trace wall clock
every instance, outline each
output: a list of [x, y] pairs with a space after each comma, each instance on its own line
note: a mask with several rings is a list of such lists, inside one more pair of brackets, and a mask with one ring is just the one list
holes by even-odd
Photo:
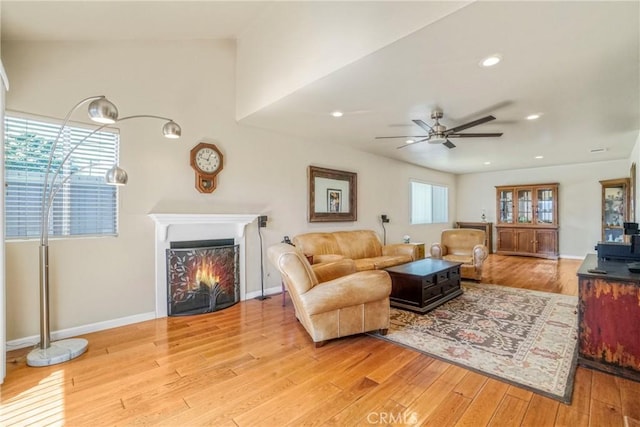
[[216, 188], [216, 181], [217, 175], [223, 170], [223, 156], [221, 152], [215, 145], [210, 143], [200, 142], [190, 151], [190, 163], [195, 172], [195, 186], [198, 191], [202, 193], [212, 193]]

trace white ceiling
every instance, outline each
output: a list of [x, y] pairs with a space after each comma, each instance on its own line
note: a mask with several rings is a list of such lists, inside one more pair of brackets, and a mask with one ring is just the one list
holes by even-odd
[[[291, 94], [242, 120], [241, 124], [274, 130], [315, 142], [346, 144], [358, 149], [444, 171], [465, 173], [628, 158], [638, 137], [640, 126], [640, 2], [480, 2], [471, 4]], [[237, 38], [265, 13], [272, 2], [16, 2], [3, 0], [1, 4], [2, 40], [92, 40]], [[441, 124], [452, 127], [492, 113], [498, 119], [464, 132], [504, 132], [501, 138], [454, 139], [455, 149], [423, 143], [397, 150], [404, 140], [375, 140], [376, 136], [425, 135], [411, 120], [419, 118], [431, 124], [430, 113], [435, 107], [445, 110]], [[489, 70], [477, 65], [483, 57], [500, 52], [504, 61]], [[346, 114], [336, 120], [328, 114], [337, 108]], [[539, 112], [542, 118], [528, 122], [524, 116]], [[589, 152], [597, 147], [607, 150], [596, 155]]]

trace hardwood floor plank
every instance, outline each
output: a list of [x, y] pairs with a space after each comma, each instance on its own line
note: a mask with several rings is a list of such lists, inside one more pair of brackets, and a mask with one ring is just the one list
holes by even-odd
[[603, 402], [598, 400], [592, 400], [589, 421], [589, 426], [600, 427], [607, 427], [622, 426], [624, 422], [623, 415], [620, 410], [620, 408]]
[[611, 375], [596, 370], [592, 370], [592, 384], [591, 393], [592, 399], [619, 408], [621, 407], [621, 396], [619, 383], [617, 378]]
[[522, 427], [530, 427], [553, 426], [555, 422], [560, 403], [559, 402], [537, 394], [534, 394], [529, 404], [523, 420], [521, 424]]
[[[515, 397], [507, 392], [496, 409], [488, 424], [487, 425], [491, 427], [520, 426], [524, 418], [529, 402]], [[573, 426], [577, 427], [578, 425]]]
[[[408, 417], [414, 413], [418, 424], [447, 426], [474, 420], [478, 426], [593, 426], [622, 425], [625, 416], [632, 421], [640, 418], [640, 383], [581, 367], [576, 370], [572, 405], [564, 405], [536, 394], [371, 336], [358, 335], [330, 341], [317, 349], [295, 316], [290, 300], [283, 308], [279, 296], [265, 301], [249, 300], [212, 314], [157, 319], [84, 335], [89, 341], [89, 349], [84, 355], [67, 363], [39, 368], [26, 367], [27, 348], [8, 352], [7, 376], [0, 388], [0, 425], [17, 424], [88, 426], [145, 424], [171, 426], [306, 425], [407, 425]], [[491, 255], [487, 261], [483, 282], [574, 295], [578, 294], [576, 272], [582, 261], [562, 259], [558, 261]]]
[[489, 423], [494, 413], [498, 408], [508, 389], [509, 385], [506, 383], [492, 379], [488, 379], [480, 391], [455, 425], [456, 427], [486, 425]]
[[440, 427], [441, 426], [454, 426], [459, 419], [467, 409], [472, 402], [471, 398], [466, 397], [462, 394], [453, 390], [446, 397], [443, 402], [438, 405], [428, 417], [424, 421], [423, 425], [428, 426]]
[[453, 391], [467, 398], [473, 399], [483, 387], [486, 383], [488, 379], [487, 377], [477, 373], [469, 371], [462, 380]]

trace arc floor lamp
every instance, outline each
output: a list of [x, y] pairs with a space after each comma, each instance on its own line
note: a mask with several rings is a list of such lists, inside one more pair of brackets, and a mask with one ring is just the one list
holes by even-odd
[[[116, 106], [103, 96], [93, 96], [84, 99], [79, 102], [69, 111], [62, 124], [50, 151], [44, 178], [41, 206], [41, 230], [39, 251], [40, 313], [40, 342], [37, 348], [33, 349], [27, 356], [27, 365], [32, 366], [46, 366], [61, 363], [77, 357], [86, 351], [88, 344], [87, 340], [80, 338], [72, 338], [52, 342], [50, 334], [49, 309], [49, 272], [48, 249], [49, 227], [51, 219], [51, 209], [56, 195], [75, 172], [70, 173], [65, 176], [63, 168], [72, 154], [80, 145], [97, 132], [109, 125], [131, 119], [144, 118], [160, 119], [166, 121], [162, 128], [164, 137], [175, 139], [181, 136], [181, 127], [172, 120], [167, 118], [153, 115], [136, 115], [119, 118]], [[62, 133], [73, 113], [82, 105], [89, 102], [88, 111], [90, 119], [101, 125], [75, 144], [67, 153], [60, 164], [53, 170], [52, 161]], [[116, 185], [123, 185], [127, 183], [128, 177], [126, 172], [116, 164], [106, 172], [105, 180], [107, 184]]]

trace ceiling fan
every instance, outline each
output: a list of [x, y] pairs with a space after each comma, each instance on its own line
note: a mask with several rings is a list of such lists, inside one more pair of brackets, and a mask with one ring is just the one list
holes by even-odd
[[421, 138], [410, 143], [404, 145], [396, 148], [403, 148], [412, 144], [426, 141], [431, 144], [441, 144], [450, 149], [457, 147], [448, 138], [490, 137], [500, 137], [504, 133], [458, 133], [461, 131], [490, 121], [495, 120], [495, 116], [489, 115], [473, 121], [448, 129], [438, 121], [443, 117], [443, 111], [439, 110], [434, 110], [431, 114], [431, 118], [436, 122], [431, 126], [422, 120], [411, 120], [416, 124], [429, 133], [428, 135], [376, 137], [376, 139], [397, 138], [410, 138], [414, 139]]

